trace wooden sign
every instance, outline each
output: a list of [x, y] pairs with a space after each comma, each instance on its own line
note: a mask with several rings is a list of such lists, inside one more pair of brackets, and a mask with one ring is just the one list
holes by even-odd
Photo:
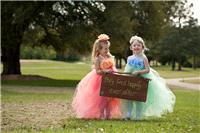
[[123, 99], [127, 99], [132, 100], [145, 102], [146, 101], [148, 85], [149, 79], [137, 77], [129, 75], [119, 74], [105, 74], [104, 76], [103, 74], [102, 80], [100, 92], [100, 96], [105, 96], [119, 98]]

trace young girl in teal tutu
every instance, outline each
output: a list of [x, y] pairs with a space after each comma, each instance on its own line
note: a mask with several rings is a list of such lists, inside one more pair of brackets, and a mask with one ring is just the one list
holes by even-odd
[[130, 45], [131, 43], [130, 49], [132, 50], [133, 54], [134, 55], [129, 56], [127, 60], [127, 63], [125, 67], [125, 72], [131, 73], [134, 75], [145, 78], [151, 79], [149, 82], [148, 87], [147, 98], [146, 102], [133, 101], [127, 100], [122, 100], [122, 109], [123, 117], [127, 119], [131, 119], [138, 120], [144, 119], [150, 116], [154, 116], [159, 117], [163, 114], [167, 113], [168, 112], [173, 112], [173, 108], [175, 103], [175, 96], [172, 92], [167, 86], [164, 79], [160, 77], [158, 73], [149, 66], [148, 60], [144, 53], [145, 49], [146, 51], [147, 49], [144, 42], [142, 38], [137, 36], [132, 36], [130, 40]]
[[110, 44], [109, 40], [109, 36], [105, 34], [100, 34], [102, 35], [99, 35], [95, 42], [93, 46], [92, 56], [93, 66], [94, 64], [93, 70], [86, 75], [79, 83], [77, 86], [73, 99], [72, 106], [74, 110], [75, 114], [77, 118], [94, 118], [105, 119], [116, 118], [120, 118], [121, 113], [119, 105], [120, 105], [120, 101], [119, 99], [100, 96], [100, 90], [102, 78], [102, 75], [109, 72], [116, 71], [114, 64], [113, 56], [110, 54], [109, 50]]

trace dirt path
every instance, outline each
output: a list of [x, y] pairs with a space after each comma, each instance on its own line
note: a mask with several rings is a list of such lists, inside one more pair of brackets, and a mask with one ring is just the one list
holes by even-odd
[[[71, 101], [57, 100], [55, 100], [57, 99], [46, 102], [40, 101], [34, 101], [30, 103], [2, 103], [1, 106], [2, 115], [1, 113], [2, 120], [1, 125], [2, 131], [17, 129], [32, 129], [37, 130], [47, 128], [53, 128], [62, 126], [62, 124], [65, 119], [73, 116], [73, 112], [71, 106]], [[10, 91], [19, 92], [25, 92], [46, 93], [63, 93], [69, 90], [69, 89], [65, 89], [58, 87], [59, 88], [45, 87], [29, 87], [7, 86], [3, 86], [3, 88]], [[70, 90], [73, 94], [73, 89], [70, 89]]]
[[182, 78], [170, 79], [166, 79], [167, 84], [170, 85], [177, 86], [182, 88], [185, 89], [200, 90], [200, 84], [196, 84], [190, 83], [180, 82], [183, 80], [187, 80], [200, 79], [200, 77], [194, 77], [190, 78]]
[[51, 128], [54, 127], [61, 126], [62, 121], [68, 117], [72, 116], [73, 113], [72, 112], [69, 102], [53, 101], [53, 102], [40, 103], [20, 104], [2, 104], [2, 130], [10, 130], [18, 128], [25, 129], [41, 129], [49, 127]]

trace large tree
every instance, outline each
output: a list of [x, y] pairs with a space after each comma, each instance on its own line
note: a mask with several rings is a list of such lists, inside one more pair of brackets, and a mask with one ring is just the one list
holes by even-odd
[[170, 22], [171, 22], [170, 18], [173, 13], [172, 14], [171, 8], [175, 3], [176, 2], [156, 1], [158, 2], [146, 1], [136, 1], [131, 3], [133, 7], [131, 20], [135, 22], [135, 24], [133, 28], [133, 34], [141, 36], [145, 41], [147, 44], [147, 46], [150, 50], [147, 54], [150, 61], [151, 61], [151, 59], [157, 60], [157, 55], [159, 54], [157, 48], [157, 42], [158, 42], [163, 39], [163, 38], [166, 34], [167, 33], [170, 26]]
[[[193, 13], [190, 8], [194, 5], [192, 4], [188, 4], [187, 0], [181, 0], [183, 1], [178, 1], [174, 4], [176, 5], [172, 7], [173, 13], [172, 17], [173, 19], [173, 24], [176, 28], [177, 26], [178, 34], [179, 38], [176, 38], [177, 41], [175, 42], [177, 43], [173, 44], [178, 46], [176, 47], [180, 47], [184, 48], [185, 43], [183, 42], [185, 42], [182, 37], [181, 37], [183, 33], [180, 32], [184, 31], [182, 29], [184, 25], [189, 25], [189, 22], [193, 19], [192, 15]], [[185, 51], [181, 52], [182, 51], [178, 52], [174, 58], [174, 59], [176, 58], [177, 59], [172, 62], [173, 63], [172, 65], [174, 68], [171, 68], [174, 70], [175, 69], [175, 65], [176, 61], [178, 62], [178, 70], [181, 70], [182, 69], [182, 65], [184, 56], [184, 52]], [[180, 44], [183, 44], [183, 46], [180, 46]]]
[[2, 19], [1, 23], [2, 31], [2, 59], [1, 57], [3, 64], [3, 74], [21, 74], [20, 69], [19, 56], [20, 50], [20, 46], [22, 41], [23, 35], [24, 32], [35, 15], [41, 9], [41, 5], [37, 3], [33, 3], [27, 2], [25, 7], [23, 3], [13, 2], [1, 2], [2, 9]]
[[166, 25], [169, 25], [169, 20], [171, 13], [167, 12], [174, 3], [162, 2], [147, 2], [141, 1], [137, 2], [103, 2], [106, 7], [105, 11], [101, 14], [98, 20], [98, 25], [99, 29], [105, 32], [111, 36], [111, 44], [112, 42], [111, 50], [114, 55], [115, 54], [117, 67], [121, 68], [121, 59], [125, 59], [126, 62], [126, 58], [131, 52], [129, 49], [130, 43], [129, 45], [129, 40], [132, 35], [137, 35], [141, 36], [146, 40], [148, 41], [148, 46], [153, 49], [151, 52], [152, 53], [156, 51], [154, 47], [155, 46], [155, 42], [161, 39], [165, 35], [166, 31]]
[[126, 60], [126, 53], [127, 49], [129, 46], [128, 42], [130, 37], [131, 37], [132, 29], [134, 23], [132, 22], [131, 21], [131, 12], [132, 8], [130, 2], [104, 2], [104, 4], [106, 8], [104, 12], [102, 14], [101, 12], [101, 17], [98, 21], [98, 25], [100, 32], [104, 32], [110, 35], [111, 39], [110, 38], [111, 44], [111, 51], [113, 55], [114, 55], [116, 60], [116, 64], [117, 68], [121, 68], [122, 66], [122, 59]]
[[1, 2], [1, 7], [2, 13], [1, 11], [2, 19], [1, 23], [2, 31], [2, 57], [1, 57], [3, 65], [3, 74], [21, 74], [19, 58], [20, 54], [20, 47], [22, 43], [24, 34], [26, 30], [30, 27], [34, 28], [38, 25], [44, 29], [46, 37], [41, 40], [43, 40], [43, 44], [47, 44], [52, 45], [57, 49], [61, 48], [62, 43], [59, 39], [59, 32], [64, 29], [69, 29], [72, 27], [76, 27], [81, 24], [89, 25], [92, 21], [92, 17], [94, 17], [90, 9], [96, 8], [102, 11], [102, 5], [97, 2], [88, 1], [84, 2], [72, 2], [68, 1], [54, 2], [55, 1], [49, 2], [38, 1], [26, 2], [8, 1]]
[[187, 55], [187, 59], [192, 58], [193, 58], [192, 65], [195, 70], [197, 66], [197, 58], [200, 57], [200, 51], [199, 53], [200, 49], [200, 26], [197, 25], [197, 20], [195, 19], [190, 19], [188, 23], [190, 24], [188, 25], [187, 25], [182, 28], [182, 32], [183, 44], [185, 44], [185, 52]]

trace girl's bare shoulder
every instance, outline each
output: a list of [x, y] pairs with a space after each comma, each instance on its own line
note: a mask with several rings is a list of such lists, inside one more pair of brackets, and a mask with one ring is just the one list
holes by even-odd
[[143, 60], [148, 60], [147, 56], [146, 56], [144, 53], [142, 57], [145, 59]]

